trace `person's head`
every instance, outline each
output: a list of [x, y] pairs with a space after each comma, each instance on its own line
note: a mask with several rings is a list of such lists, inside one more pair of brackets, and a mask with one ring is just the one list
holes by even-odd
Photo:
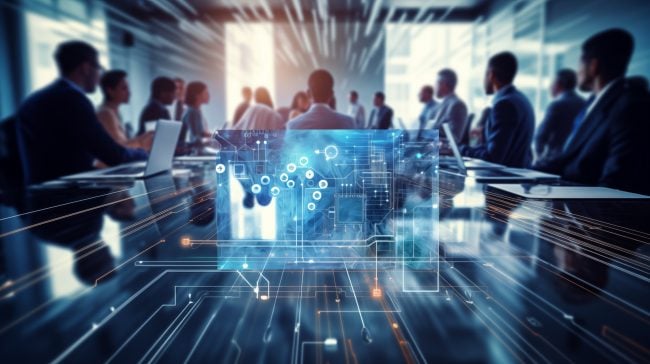
[[101, 72], [97, 50], [91, 45], [82, 41], [73, 40], [60, 43], [55, 51], [54, 56], [60, 75], [73, 81], [78, 84], [85, 92], [90, 93], [94, 92], [98, 84]]
[[291, 108], [293, 110], [299, 110], [303, 112], [307, 110], [309, 107], [309, 98], [306, 92], [302, 91], [298, 91], [294, 96], [292, 101]]
[[457, 76], [455, 72], [451, 69], [443, 69], [438, 72], [436, 83], [436, 96], [439, 98], [443, 98], [455, 92], [455, 88], [457, 84]]
[[264, 87], [259, 87], [255, 90], [254, 95], [254, 99], [257, 104], [262, 104], [266, 105], [271, 108], [274, 108], [271, 96], [269, 90]]
[[358, 101], [358, 95], [357, 91], [354, 91], [354, 90], [349, 93], [349, 102], [353, 104], [356, 104]]
[[199, 107], [200, 105], [205, 104], [209, 102], [209, 94], [207, 86], [204, 82], [194, 81], [188, 84], [185, 94], [185, 104], [189, 106], [195, 107]]
[[318, 69], [311, 73], [308, 79], [308, 93], [315, 103], [328, 103], [334, 94], [334, 81], [333, 77], [329, 71], [322, 69]]
[[130, 91], [127, 79], [127, 73], [122, 70], [112, 70], [104, 73], [100, 80], [100, 86], [105, 102], [112, 102], [117, 104], [128, 103], [130, 96]]
[[170, 105], [174, 100], [176, 96], [176, 86], [174, 82], [171, 78], [165, 77], [157, 77], [152, 81], [151, 88], [151, 95], [152, 99], [156, 100], [166, 105]]
[[512, 83], [516, 75], [518, 66], [516, 56], [510, 52], [502, 52], [491, 57], [488, 62], [485, 76], [484, 85], [486, 94], [491, 95], [499, 89]]
[[620, 77], [625, 76], [634, 48], [634, 39], [632, 35], [625, 30], [616, 28], [603, 31], [592, 36], [585, 41], [582, 45], [582, 51], [579, 63], [578, 74], [578, 82], [579, 88], [583, 91], [588, 92], [592, 91], [597, 80], [601, 86], [614, 79]]
[[384, 105], [385, 101], [385, 96], [383, 92], [376, 92], [374, 95], [373, 101], [373, 105], [376, 107], [380, 107]]
[[424, 85], [420, 90], [418, 96], [420, 102], [422, 103], [426, 103], [430, 102], [433, 98], [434, 94], [434, 90], [432, 86], [428, 85]]
[[183, 101], [185, 96], [185, 81], [182, 79], [178, 77], [174, 79], [174, 81], [176, 88], [176, 100], [181, 101]]
[[556, 97], [564, 92], [569, 92], [574, 90], [577, 83], [577, 79], [576, 72], [570, 69], [562, 69], [557, 72], [553, 81], [551, 85], [551, 96]]
[[252, 99], [253, 95], [253, 92], [251, 88], [246, 86], [247, 87], [243, 87], [241, 91], [242, 95], [243, 98], [246, 103], [250, 103]]

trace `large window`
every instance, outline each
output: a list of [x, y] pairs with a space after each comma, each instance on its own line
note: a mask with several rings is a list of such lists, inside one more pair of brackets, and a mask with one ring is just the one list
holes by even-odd
[[274, 75], [273, 27], [271, 23], [252, 23], [248, 24], [236, 23], [228, 23], [225, 28], [226, 34], [226, 73], [227, 117], [230, 122], [237, 106], [241, 101], [241, 88], [245, 86], [255, 87], [266, 87], [273, 97], [275, 88]]

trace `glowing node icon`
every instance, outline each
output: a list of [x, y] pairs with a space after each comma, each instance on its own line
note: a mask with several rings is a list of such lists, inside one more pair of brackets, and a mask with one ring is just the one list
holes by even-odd
[[271, 188], [270, 191], [273, 196], [278, 196], [280, 192], [280, 189], [276, 186], [275, 186]]
[[266, 175], [265, 175], [263, 176], [262, 176], [260, 180], [261, 184], [266, 185], [268, 185], [270, 182], [270, 177]]
[[323, 189], [328, 187], [328, 183], [327, 180], [320, 180], [318, 183], [319, 188]]
[[220, 174], [224, 172], [226, 168], [224, 164], [217, 164], [215, 168], [216, 172]]
[[295, 172], [297, 167], [296, 166], [294, 163], [289, 163], [287, 166], [287, 171], [290, 172]]
[[307, 170], [305, 174], [305, 177], [308, 179], [312, 179], [314, 176], [314, 172], [311, 170]]
[[319, 200], [322, 198], [322, 195], [320, 191], [314, 191], [312, 195], [313, 199], [318, 201]]
[[289, 180], [288, 182], [287, 180], [287, 187], [292, 188], [295, 186], [295, 182], [293, 180]]
[[304, 166], [308, 164], [308, 158], [304, 156], [299, 159], [300, 166]]
[[324, 149], [324, 153], [326, 157], [327, 160], [331, 159], [335, 159], [338, 155], [338, 149], [337, 147], [333, 145], [329, 145]]
[[315, 210], [316, 206], [315, 203], [311, 202], [307, 204], [307, 209], [311, 211]]
[[258, 184], [253, 184], [251, 188], [251, 191], [255, 194], [259, 193], [260, 191], [261, 193], [261, 186]]
[[288, 175], [286, 173], [282, 173], [280, 176], [280, 181], [285, 182], [288, 180]]

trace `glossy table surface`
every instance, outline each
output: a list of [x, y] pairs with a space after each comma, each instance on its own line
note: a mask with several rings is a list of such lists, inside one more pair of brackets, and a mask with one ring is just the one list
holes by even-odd
[[[0, 282], [0, 356], [2, 362], [165, 362], [286, 363], [473, 362], [650, 362], [650, 247], [650, 202], [630, 200], [524, 201], [462, 177], [437, 172], [438, 221], [430, 221], [439, 238], [439, 253], [432, 268], [411, 272], [384, 264], [377, 270], [370, 264], [287, 264], [260, 269], [234, 269], [224, 262], [217, 235], [220, 212], [214, 163], [185, 165], [185, 174], [155, 176], [145, 181], [49, 184], [23, 193], [3, 193], [0, 208], [0, 233], [5, 275]], [[264, 224], [273, 210], [257, 207], [229, 213], [240, 214], [249, 228]], [[410, 280], [412, 289], [403, 289], [404, 278]]]

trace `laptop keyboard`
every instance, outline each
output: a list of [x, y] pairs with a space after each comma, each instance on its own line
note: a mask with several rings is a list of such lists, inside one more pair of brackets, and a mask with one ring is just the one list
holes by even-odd
[[125, 167], [116, 169], [111, 171], [108, 171], [104, 174], [111, 175], [121, 175], [126, 174], [130, 175], [134, 174], [143, 173], [145, 168], [141, 166], [133, 166], [129, 167]]

